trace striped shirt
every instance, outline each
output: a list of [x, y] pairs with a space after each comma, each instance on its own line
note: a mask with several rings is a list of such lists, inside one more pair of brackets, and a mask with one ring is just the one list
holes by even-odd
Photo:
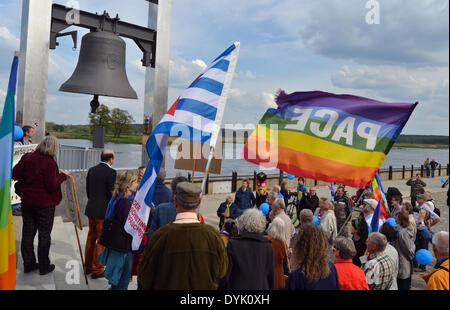
[[378, 252], [380, 253], [371, 254], [367, 263], [364, 265], [363, 270], [366, 275], [366, 279], [370, 290], [388, 290], [391, 286], [393, 281], [396, 280], [394, 277], [395, 268], [392, 259], [384, 252]]

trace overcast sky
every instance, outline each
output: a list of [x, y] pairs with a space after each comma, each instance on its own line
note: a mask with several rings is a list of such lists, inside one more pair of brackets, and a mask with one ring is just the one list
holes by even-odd
[[[273, 96], [279, 88], [287, 92], [319, 90], [342, 94], [352, 94], [392, 102], [420, 102], [404, 130], [403, 134], [449, 134], [449, 0], [380, 0], [380, 24], [366, 24], [366, 0], [194, 0], [173, 0], [169, 97], [170, 105], [204, 68], [234, 41], [241, 41], [241, 51], [223, 123], [257, 123], [267, 109], [274, 105]], [[59, 86], [70, 77], [77, 63], [79, 51], [72, 51], [71, 39], [59, 37], [60, 47], [50, 51], [47, 120], [65, 124], [87, 124], [91, 96], [58, 92]], [[13, 52], [20, 48], [21, 0], [0, 0], [0, 108], [3, 104]], [[139, 124], [143, 117], [144, 69], [140, 64], [141, 52], [132, 41], [127, 40], [127, 70], [129, 79], [140, 100], [127, 100], [102, 97], [101, 102], [112, 108], [117, 107], [128, 110]], [[79, 0], [81, 10], [100, 13], [106, 10], [112, 16], [119, 12], [121, 20], [144, 26], [148, 24], [148, 2], [143, 0], [111, 0], [105, 1]], [[79, 33], [78, 47], [85, 30], [78, 27]], [[57, 3], [68, 4], [63, 0], [53, 0]]]

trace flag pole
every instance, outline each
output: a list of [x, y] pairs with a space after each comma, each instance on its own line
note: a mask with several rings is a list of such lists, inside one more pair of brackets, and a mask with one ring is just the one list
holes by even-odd
[[[79, 205], [74, 177], [71, 175], [67, 176], [70, 178], [72, 185], [74, 195], [76, 211], [78, 220], [78, 223], [81, 231], [83, 229], [80, 212]], [[84, 262], [82, 249], [81, 246], [79, 235], [76, 223], [76, 219], [73, 223], [76, 234], [79, 249], [81, 261], [82, 262], [84, 277], [85, 277], [86, 285], [90, 285], [88, 283], [87, 275]]]
[[[231, 83], [235, 70], [239, 53], [240, 47], [240, 42], [234, 42], [236, 49], [232, 52], [232, 56], [230, 62], [229, 71], [224, 83], [222, 95], [219, 101], [216, 118], [216, 123], [215, 121], [213, 133], [210, 140], [210, 151], [205, 169], [205, 171], [202, 182], [201, 191], [201, 197], [203, 196], [203, 192], [206, 186], [209, 171], [211, 162], [213, 157], [215, 148], [220, 130], [228, 94], [231, 88]], [[197, 218], [199, 218], [199, 214], [200, 205], [197, 209]]]
[[191, 183], [194, 183], [194, 180], [196, 168], [197, 161], [194, 157], [193, 165], [192, 178]]
[[201, 189], [202, 190], [201, 195], [203, 195], [203, 192], [206, 186], [206, 184], [207, 178], [209, 173], [210, 165], [212, 161], [214, 153], [214, 149], [215, 149], [212, 145], [210, 148], [210, 153], [208, 157], [208, 159], [205, 170], [202, 182]]
[[[215, 149], [212, 145], [210, 148], [210, 152], [208, 158], [204, 174], [201, 186], [201, 191], [200, 198], [202, 198], [204, 190], [205, 190], [207, 180], [209, 172], [211, 162], [214, 154], [214, 149]], [[199, 220], [199, 213], [200, 205], [197, 209], [197, 217]]]

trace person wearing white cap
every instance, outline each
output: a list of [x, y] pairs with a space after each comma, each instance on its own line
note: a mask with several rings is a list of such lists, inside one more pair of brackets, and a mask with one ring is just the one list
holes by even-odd
[[[372, 231], [371, 230], [371, 225], [373, 217], [374, 212], [377, 207], [378, 203], [375, 199], [364, 199], [363, 210], [364, 217], [366, 221], [369, 228], [369, 235]], [[380, 218], [379, 221], [379, 227], [381, 227], [385, 221]]]

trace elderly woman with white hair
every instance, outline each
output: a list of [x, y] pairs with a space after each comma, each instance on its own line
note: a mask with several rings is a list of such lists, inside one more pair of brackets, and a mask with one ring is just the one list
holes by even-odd
[[219, 208], [217, 210], [217, 215], [220, 219], [219, 224], [219, 230], [222, 230], [224, 222], [227, 219], [235, 219], [238, 215], [238, 210], [237, 205], [233, 202], [234, 198], [232, 194], [228, 194], [226, 197], [226, 201], [220, 204]]
[[[38, 146], [34, 152], [23, 155], [20, 161], [13, 169], [13, 179], [21, 182], [22, 217], [23, 223], [22, 234], [21, 251], [24, 262], [24, 272], [28, 273], [39, 269], [41, 276], [51, 272], [55, 269], [55, 265], [50, 263], [49, 254], [55, 209], [62, 199], [61, 185], [66, 179], [68, 172], [60, 172], [55, 159], [58, 153], [58, 142], [56, 138], [52, 136], [46, 136]], [[38, 261], [37, 263], [33, 244], [36, 232], [39, 232], [38, 249]]]
[[227, 246], [228, 262], [228, 268], [227, 273], [224, 278], [220, 281], [220, 288], [228, 290], [271, 290], [275, 288], [274, 273], [274, 256], [271, 241], [263, 236], [266, 226], [266, 218], [261, 211], [253, 208], [245, 211], [241, 216], [237, 218], [237, 223], [240, 234], [236, 237], [230, 239]]
[[272, 242], [272, 246], [274, 258], [275, 289], [285, 289], [285, 282], [290, 271], [288, 257], [288, 248], [286, 243], [285, 234], [285, 230], [286, 230], [284, 221], [280, 217], [276, 217], [272, 222], [268, 231], [268, 235], [264, 236]]

